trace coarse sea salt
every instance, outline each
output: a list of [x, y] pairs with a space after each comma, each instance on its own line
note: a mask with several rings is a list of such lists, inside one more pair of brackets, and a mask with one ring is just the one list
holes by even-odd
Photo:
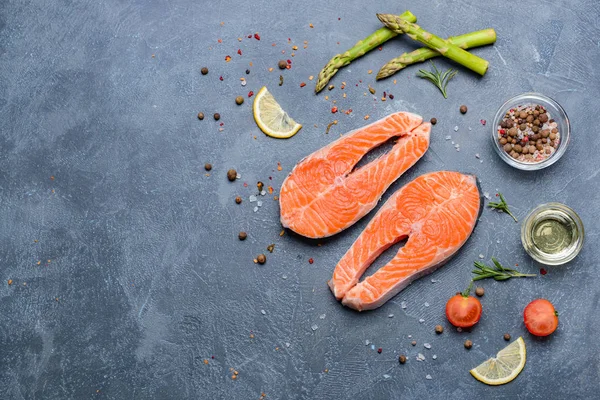
[[425, 307], [429, 307], [431, 305], [427, 302], [425, 302], [424, 305]]
[[420, 320], [419, 318], [419, 323], [424, 323], [425, 321], [425, 320], [421, 318]]
[[478, 256], [480, 259], [484, 259], [484, 255], [483, 254], [479, 254]]
[[316, 324], [313, 324], [311, 327], [312, 330], [315, 331], [319, 328], [318, 327]]
[[448, 135], [444, 138], [447, 140], [451, 140], [452, 136], [451, 138], [451, 135]]
[[261, 201], [257, 201], [257, 206], [260, 207], [262, 206], [263, 202]]
[[436, 360], [437, 359], [437, 355], [434, 354], [432, 357], [432, 359]]
[[258, 210], [258, 207], [255, 206], [253, 210], [255, 212], [259, 211]]
[[419, 353], [418, 354], [416, 358], [417, 361], [423, 361], [425, 360], [425, 356], [423, 354]]
[[431, 347], [431, 344], [427, 343], [424, 343], [424, 347], [427, 349], [431, 349], [432, 345]]
[[386, 374], [384, 374], [383, 377], [385, 379], [389, 379], [392, 377], [390, 375]]
[[254, 195], [250, 195], [249, 197], [249, 201], [251, 202], [255, 202], [257, 201], [257, 197]]
[[266, 315], [266, 311], [263, 309], [260, 310], [261, 314]]
[[264, 190], [262, 190], [260, 193], [261, 196], [264, 196], [268, 193]]
[[367, 347], [370, 343], [370, 341], [369, 340], [365, 340], [365, 344]]
[[477, 153], [475, 154], [475, 158], [480, 159], [480, 155], [481, 154]]
[[458, 126], [455, 126], [454, 129], [455, 132], [457, 132], [459, 128]]
[[322, 314], [318, 317], [321, 319], [325, 319], [326, 315], [327, 314]]
[[428, 374], [427, 376], [426, 374], [426, 379], [429, 380], [433, 379], [432, 378], [432, 376]]
[[407, 304], [406, 301], [402, 301], [401, 303], [401, 307], [402, 309], [406, 309], [407, 308]]

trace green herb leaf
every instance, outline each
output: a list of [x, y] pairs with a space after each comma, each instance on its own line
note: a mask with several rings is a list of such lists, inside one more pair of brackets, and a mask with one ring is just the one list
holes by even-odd
[[500, 263], [496, 258], [492, 257], [492, 260], [494, 264], [494, 267], [487, 266], [487, 265], [480, 261], [475, 261], [474, 266], [479, 269], [476, 269], [471, 272], [476, 275], [472, 280], [475, 281], [489, 278], [493, 278], [497, 281], [507, 280], [514, 277], [530, 277], [537, 276], [534, 274], [523, 274], [516, 270], [503, 267]]
[[513, 218], [515, 222], [519, 222], [518, 221], [514, 215], [513, 215], [509, 209], [508, 205], [505, 200], [504, 196], [500, 193], [498, 193], [499, 199], [500, 197], [500, 202], [490, 202], [488, 203], [488, 207], [500, 210], [508, 214]]
[[447, 95], [446, 89], [449, 81], [456, 75], [458, 71], [451, 69], [449, 69], [443, 73], [438, 70], [432, 60], [431, 62], [434, 71], [428, 71], [420, 69], [418, 77], [426, 79], [433, 83], [441, 92], [445, 99]]

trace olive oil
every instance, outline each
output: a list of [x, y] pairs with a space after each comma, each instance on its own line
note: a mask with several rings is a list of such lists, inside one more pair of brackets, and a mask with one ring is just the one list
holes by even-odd
[[561, 265], [573, 259], [579, 252], [583, 246], [584, 230], [582, 221], [572, 209], [560, 203], [547, 203], [536, 207], [526, 218], [521, 228], [521, 237], [523, 245], [528, 254], [538, 262], [549, 265]]
[[532, 232], [532, 239], [535, 246], [544, 253], [551, 254], [559, 253], [569, 247], [573, 240], [574, 224], [569, 221], [565, 221], [561, 220], [555, 216], [551, 216], [536, 223]]

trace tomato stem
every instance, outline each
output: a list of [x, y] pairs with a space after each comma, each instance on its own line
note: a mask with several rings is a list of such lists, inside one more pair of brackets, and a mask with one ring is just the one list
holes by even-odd
[[469, 285], [465, 291], [463, 291], [461, 295], [465, 298], [469, 297], [471, 289], [472, 289], [473, 283], [475, 281], [471, 280]]

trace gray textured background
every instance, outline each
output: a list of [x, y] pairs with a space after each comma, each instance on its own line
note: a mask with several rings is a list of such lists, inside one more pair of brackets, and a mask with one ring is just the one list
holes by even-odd
[[[394, 3], [297, 1], [197, 2], [189, 1], [44, 1], [4, 0], [0, 2], [0, 279], [0, 380], [3, 399], [131, 398], [192, 399], [258, 399], [262, 391], [270, 398], [480, 398], [533, 399], [597, 397], [599, 389], [599, 307], [597, 191], [600, 187], [598, 133], [600, 7], [598, 1], [528, 1], [507, 7], [503, 1], [414, 2]], [[520, 246], [519, 227], [509, 217], [486, 210], [471, 239], [454, 259], [434, 275], [421, 279], [376, 311], [358, 314], [337, 304], [325, 284], [339, 258], [365, 226], [371, 215], [320, 246], [291, 235], [279, 236], [278, 205], [269, 194], [256, 214], [248, 198], [259, 179], [277, 189], [297, 160], [362, 124], [365, 113], [374, 120], [401, 109], [437, 119], [429, 152], [388, 191], [384, 197], [423, 172], [446, 169], [478, 173], [484, 192], [503, 191], [520, 219], [539, 202], [558, 201], [572, 206], [586, 223], [586, 245], [578, 258], [567, 266], [550, 268], [548, 275], [522, 281], [484, 282], [483, 319], [471, 332], [457, 333], [442, 316], [446, 299], [467, 284], [473, 259], [494, 255], [531, 273], [540, 270]], [[443, 36], [494, 26], [498, 33], [497, 45], [474, 51], [492, 64], [482, 80], [462, 69], [449, 86], [449, 99], [445, 101], [434, 86], [415, 77], [418, 67], [409, 68], [391, 79], [374, 83], [375, 72], [385, 61], [415, 46], [408, 38], [397, 39], [341, 71], [333, 80], [336, 90], [315, 97], [311, 80], [330, 57], [379, 27], [375, 12], [414, 11], [422, 25]], [[489, 138], [491, 125], [481, 126], [507, 98], [529, 90], [552, 96], [564, 106], [572, 121], [573, 139], [563, 159], [549, 169], [529, 174], [508, 167], [494, 154]], [[267, 85], [284, 107], [305, 126], [292, 140], [280, 141], [263, 136], [253, 122], [250, 100], [238, 108], [233, 97]], [[493, 389], [474, 380], [467, 371], [504, 346], [503, 333], [524, 337], [529, 350], [526, 368], [514, 383]], [[545, 341], [531, 337], [522, 326], [522, 309], [531, 299], [549, 297], [561, 314], [559, 330]], [[277, 60], [290, 57], [292, 43], [299, 46], [283, 86], [278, 86]], [[341, 109], [353, 108], [351, 116], [336, 114], [339, 123], [325, 136], [333, 98]], [[251, 261], [271, 243], [277, 246], [263, 267]], [[224, 174], [234, 166], [243, 178], [230, 184]], [[370, 83], [379, 92], [376, 98], [363, 95]], [[378, 99], [384, 90], [396, 97], [384, 103]], [[432, 333], [438, 322], [447, 328], [442, 336]], [[364, 344], [366, 339], [384, 350], [381, 355]], [[224, 130], [209, 116], [220, 111]], [[215, 167], [208, 178], [202, 168], [206, 161]], [[397, 365], [400, 352], [410, 356], [406, 365]], [[250, 234], [246, 242], [236, 240], [240, 229]], [[468, 337], [475, 342], [470, 352], [461, 345]], [[444, 136], [449, 135], [462, 147], [459, 153]], [[467, 115], [457, 113], [460, 103], [470, 107]], [[245, 197], [242, 206], [232, 202], [236, 194]], [[208, 76], [198, 74], [204, 64], [211, 70]], [[262, 41], [244, 37], [258, 31]], [[204, 121], [196, 120], [198, 110], [208, 115]], [[414, 359], [419, 351], [427, 357], [422, 363]], [[346, 99], [338, 87], [346, 81]], [[230, 367], [240, 372], [233, 382]]]

